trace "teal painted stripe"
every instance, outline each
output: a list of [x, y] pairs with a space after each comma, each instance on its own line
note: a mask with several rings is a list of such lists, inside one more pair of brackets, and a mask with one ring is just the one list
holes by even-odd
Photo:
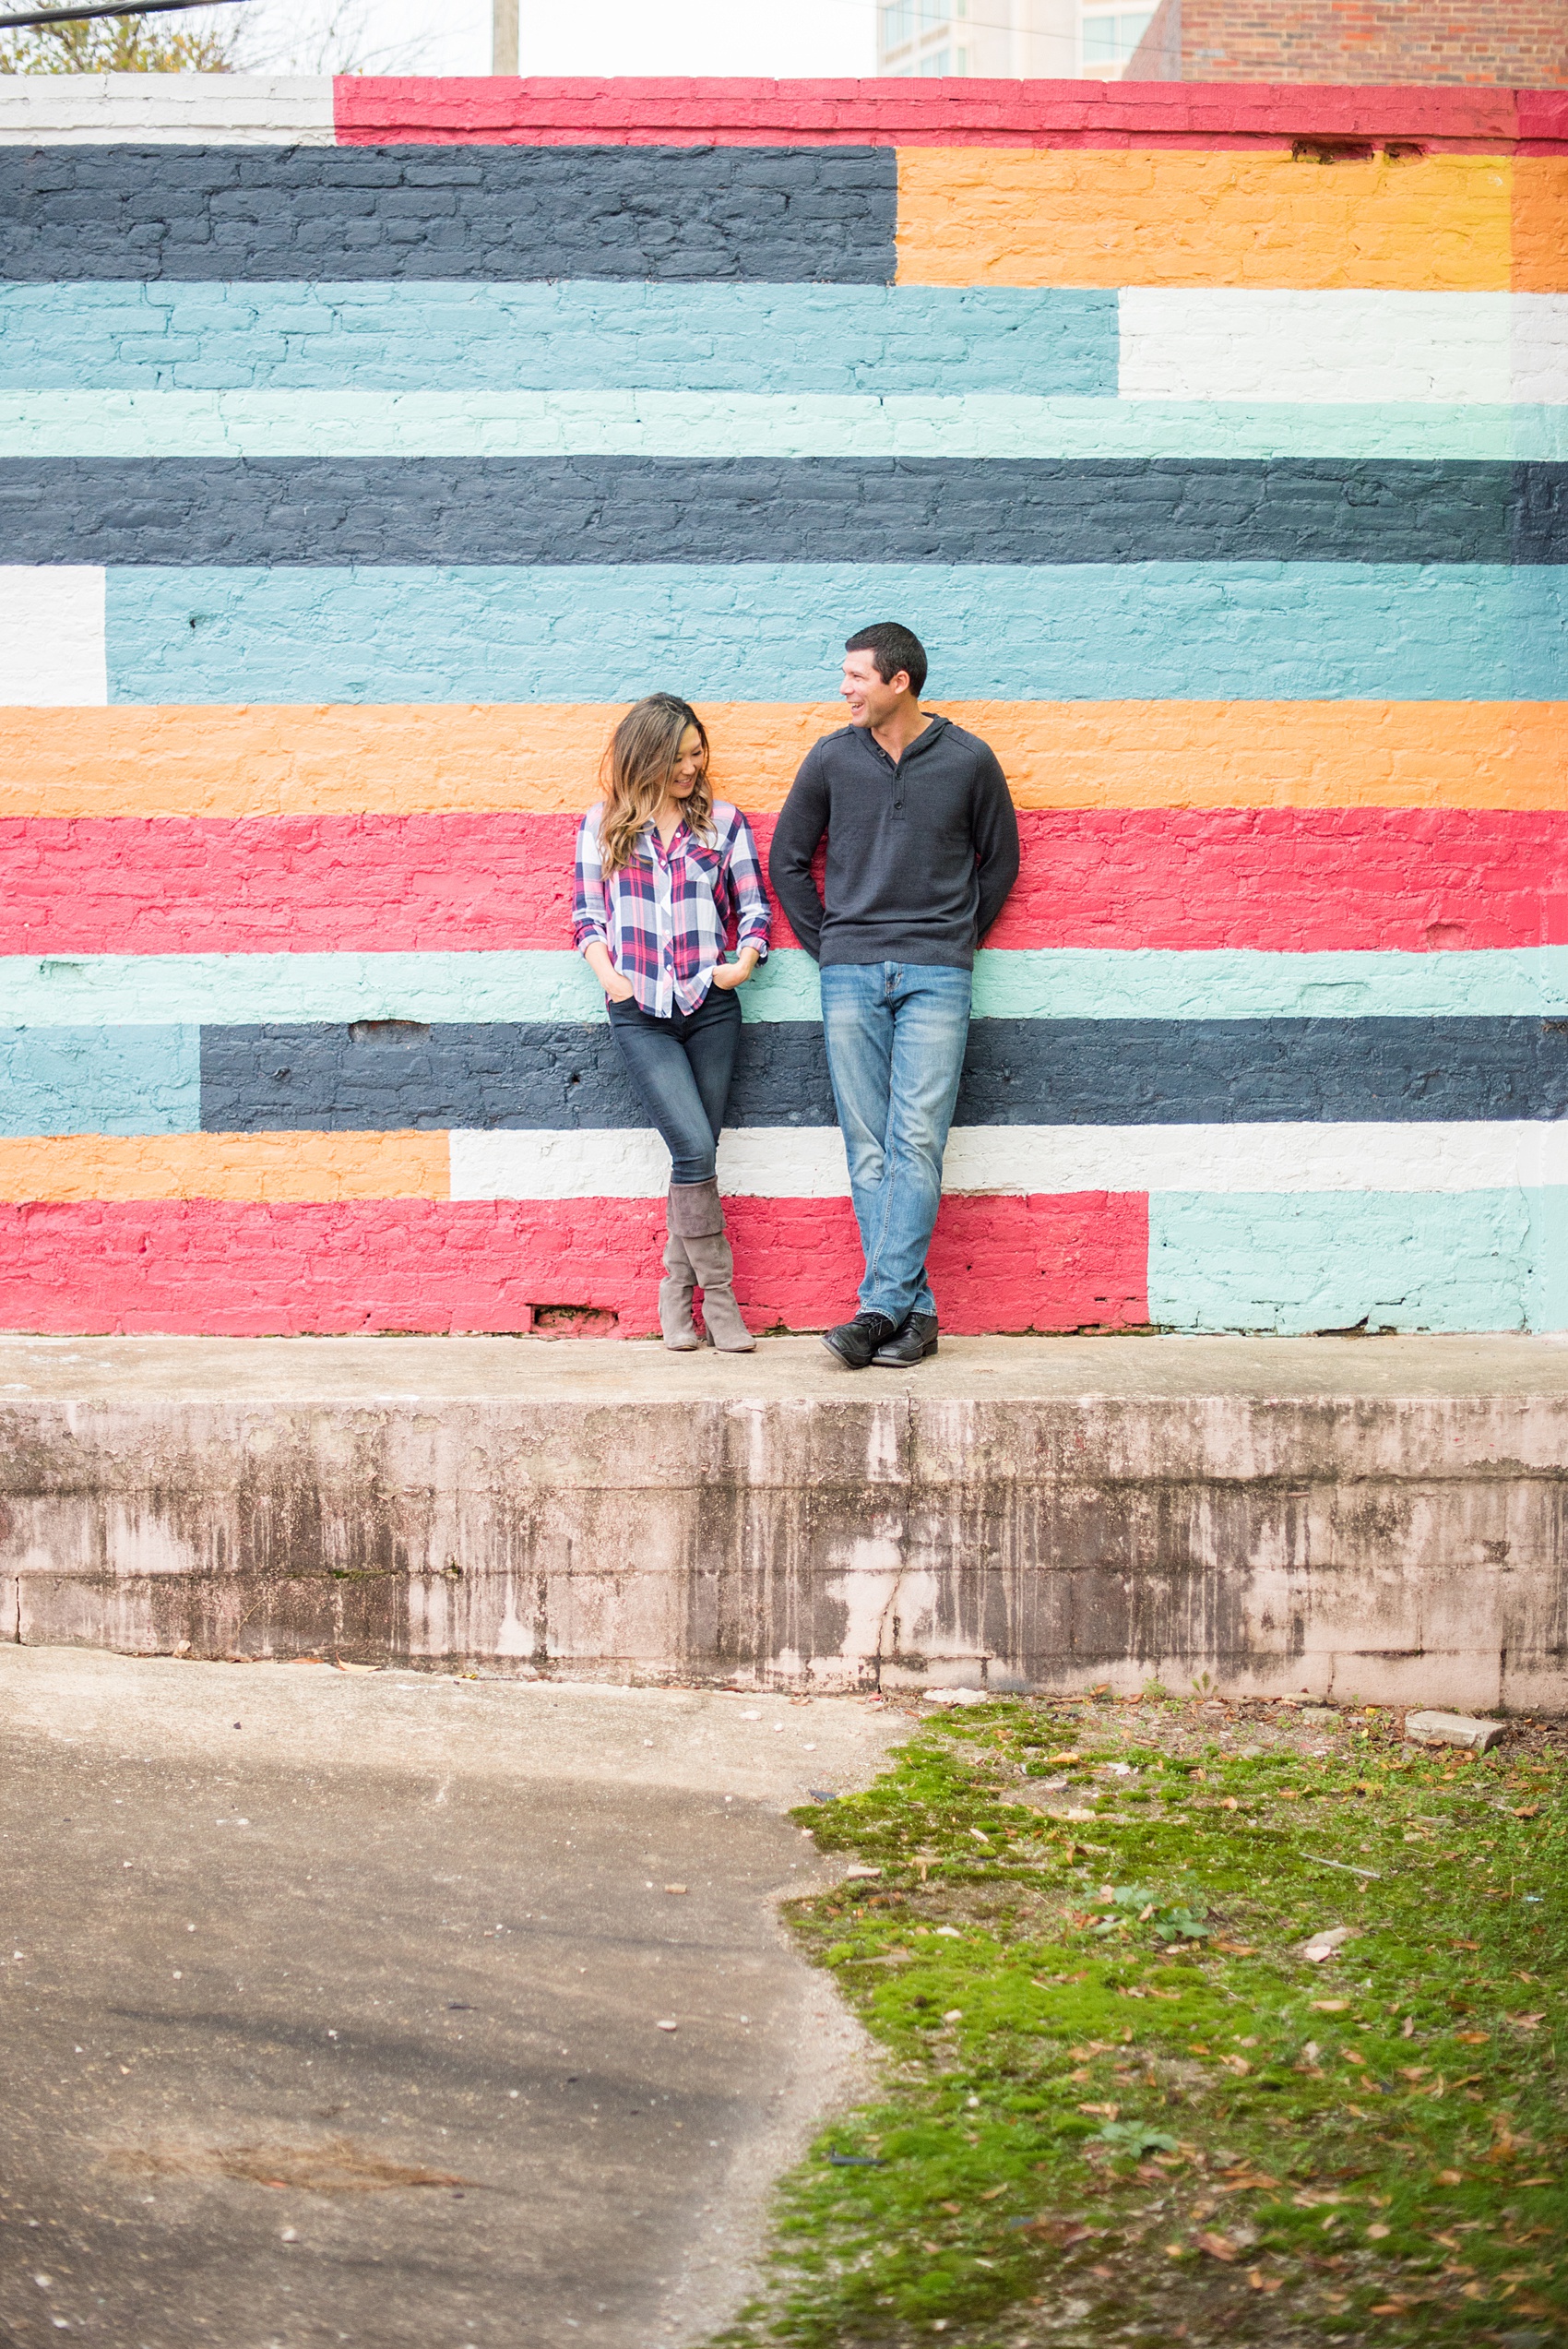
[[1059, 398], [981, 392], [885, 396], [692, 390], [661, 387], [623, 390], [137, 389], [0, 390], [0, 459], [187, 459], [326, 457], [509, 459], [604, 455], [685, 459], [1196, 459], [1304, 458], [1477, 460], [1555, 455], [1567, 437], [1568, 410], [1443, 405], [1330, 406]]
[[[601, 1016], [602, 996], [579, 956], [564, 951], [99, 956], [76, 959], [0, 958], [0, 1024], [21, 1027], [333, 1021], [391, 1017], [430, 1022], [560, 1020]], [[1526, 1016], [1568, 1014], [1568, 946], [1543, 948], [1440, 953], [1100, 950], [982, 950], [977, 961], [974, 1004], [977, 1018], [1075, 1019]], [[744, 1015], [754, 1022], [821, 1019], [816, 966], [802, 949], [774, 952], [739, 996]]]
[[0, 1029], [0, 1135], [31, 1136], [81, 1133], [137, 1134], [192, 1132], [200, 1130], [199, 1036], [196, 1026], [77, 1025]]
[[614, 389], [650, 384], [755, 392], [940, 391], [959, 376], [968, 389], [1113, 395], [1119, 361], [1119, 300], [1114, 291], [699, 283], [452, 281], [305, 282], [74, 281], [0, 287], [0, 384], [29, 389], [180, 388], [399, 390], [413, 382], [434, 390]]
[[981, 952], [977, 961], [974, 1006], [979, 1017], [1063, 1019], [1211, 1019], [1438, 1017], [1481, 1013], [1517, 1017], [1568, 1009], [1568, 947], [1426, 954], [1389, 951], [1292, 953], [1229, 949], [1182, 951], [1071, 949]]
[[1562, 1329], [1568, 1324], [1568, 1282], [1562, 1235], [1568, 1227], [1568, 1187], [1444, 1193], [1150, 1194], [1149, 1319], [1181, 1330], [1238, 1330], [1292, 1335], [1365, 1325], [1371, 1330], [1474, 1331]]
[[791, 565], [198, 568], [110, 569], [106, 588], [109, 699], [144, 703], [573, 701], [612, 678], [624, 698], [671, 686], [696, 698], [811, 699], [833, 689], [848, 629], [870, 617], [897, 614], [921, 635], [932, 657], [932, 693], [956, 698], [1056, 699], [1192, 698], [1557, 699], [1568, 696], [1568, 572], [1552, 566], [1248, 562], [1061, 566]]

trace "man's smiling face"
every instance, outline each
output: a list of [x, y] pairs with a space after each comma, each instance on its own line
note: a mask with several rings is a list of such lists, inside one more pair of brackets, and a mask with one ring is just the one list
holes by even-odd
[[878, 673], [873, 652], [863, 650], [845, 654], [840, 694], [846, 702], [850, 724], [858, 728], [876, 728], [886, 721], [909, 694], [909, 673], [899, 670], [891, 681], [885, 683]]

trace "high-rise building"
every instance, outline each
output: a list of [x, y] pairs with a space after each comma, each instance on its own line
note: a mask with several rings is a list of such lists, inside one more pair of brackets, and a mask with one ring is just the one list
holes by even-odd
[[964, 76], [1005, 78], [1118, 78], [1152, 19], [1155, 6], [1115, 6], [1099, 0], [880, 0], [877, 15], [877, 72], [886, 76]]

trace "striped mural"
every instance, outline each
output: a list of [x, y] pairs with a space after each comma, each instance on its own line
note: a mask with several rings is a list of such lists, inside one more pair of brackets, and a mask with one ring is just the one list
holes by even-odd
[[[652, 1330], [667, 1160], [625, 1091], [592, 979], [568, 948], [571, 839], [619, 709], [659, 686], [696, 699], [715, 738], [717, 783], [768, 833], [805, 746], [829, 727], [842, 638], [872, 617], [907, 620], [932, 652], [928, 701], [995, 745], [1021, 811], [1024, 876], [986, 947], [931, 1273], [952, 1330], [1488, 1330], [1568, 1327], [1568, 93], [952, 83], [680, 84], [32, 78], [0, 91], [0, 1327], [48, 1331]], [[756, 1330], [817, 1328], [850, 1309], [859, 1266], [810, 961], [786, 928], [754, 984], [721, 1166], [746, 1317]]]

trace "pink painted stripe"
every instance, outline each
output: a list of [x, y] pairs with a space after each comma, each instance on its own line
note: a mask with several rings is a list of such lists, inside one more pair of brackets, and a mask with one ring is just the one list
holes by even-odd
[[376, 78], [340, 77], [334, 85], [339, 144], [439, 143], [597, 144], [936, 145], [1221, 148], [1282, 145], [1302, 137], [1391, 137], [1451, 148], [1505, 149], [1523, 135], [1552, 146], [1568, 137], [1568, 120], [1548, 93], [1490, 89], [931, 79], [802, 80], [637, 78]]
[[[0, 822], [0, 953], [14, 954], [568, 949], [574, 817], [551, 813], [293, 817], [249, 819], [17, 818]], [[1522, 947], [1568, 939], [1568, 826], [1551, 812], [1462, 809], [1024, 810], [1022, 876], [988, 943], [998, 948], [1214, 948], [1225, 946], [1289, 952]], [[765, 853], [775, 818], [760, 816], [754, 826]], [[779, 915], [774, 943], [795, 943]]]
[[[653, 1334], [664, 1218], [659, 1201], [587, 1198], [564, 1202], [435, 1202], [418, 1199], [279, 1206], [192, 1201], [28, 1205], [0, 1208], [0, 1329], [38, 1333], [321, 1334], [381, 1331], [527, 1333], [552, 1309], [584, 1309], [596, 1334]], [[952, 1197], [944, 1201], [929, 1262], [944, 1327], [956, 1334], [1134, 1327], [1146, 1322], [1147, 1202], [1144, 1195], [1092, 1193], [1064, 1197]], [[817, 1329], [851, 1312], [861, 1264], [848, 1201], [742, 1198], [728, 1203], [740, 1301], [754, 1330]]]

